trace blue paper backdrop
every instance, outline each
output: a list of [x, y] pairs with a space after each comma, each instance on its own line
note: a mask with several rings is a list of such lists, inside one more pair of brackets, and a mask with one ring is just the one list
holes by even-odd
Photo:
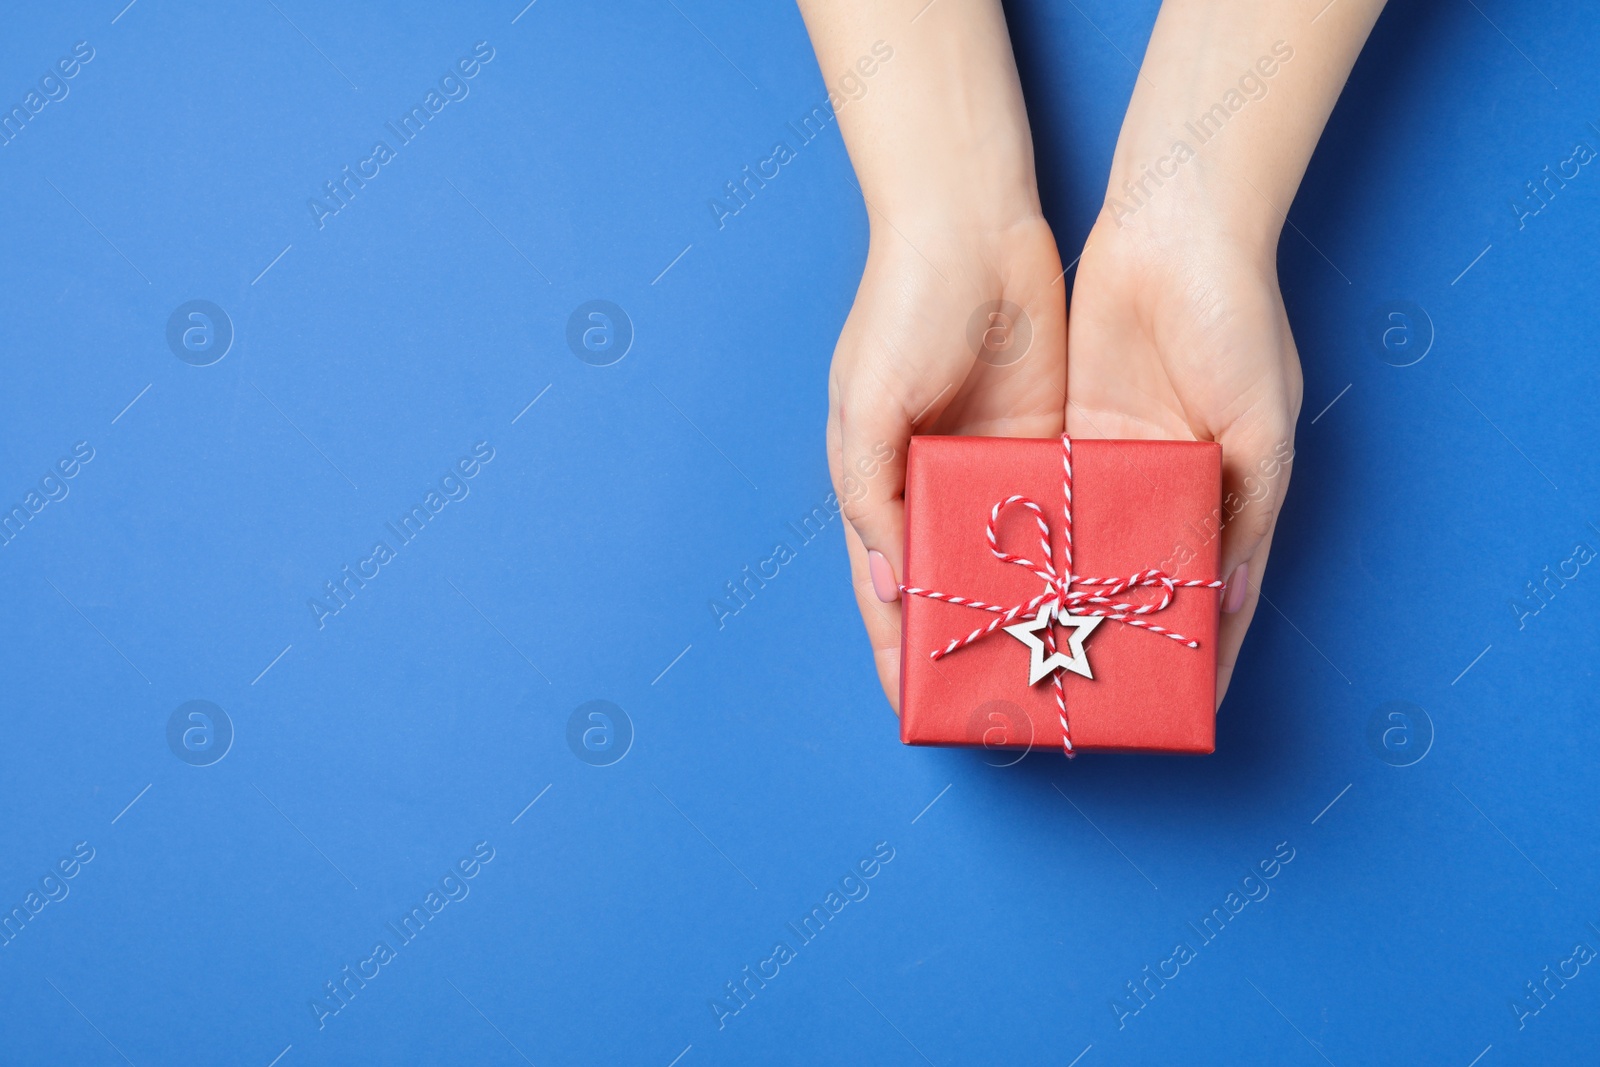
[[[0, 154], [0, 499], [11, 518], [0, 553], [4, 696], [0, 1061], [19, 1064], [746, 1063], [1537, 1063], [1600, 1040], [1600, 818], [1594, 781], [1596, 609], [1596, 530], [1594, 291], [1600, 176], [1589, 164], [1535, 201], [1524, 186], [1600, 140], [1600, 34], [1585, 4], [1397, 3], [1378, 23], [1290, 214], [1280, 269], [1307, 376], [1298, 458], [1266, 592], [1209, 759], [1027, 757], [902, 748], [875, 681], [852, 600], [838, 519], [805, 544], [791, 526], [825, 503], [825, 366], [865, 256], [866, 220], [835, 125], [804, 141], [794, 129], [826, 92], [794, 8], [687, 0], [605, 5], [549, 0], [376, 11], [290, 0], [206, 6], [117, 1], [11, 10], [0, 46], [0, 103], [14, 112]], [[1048, 211], [1070, 261], [1088, 229], [1156, 4], [1012, 5]], [[709, 202], [783, 140], [795, 157], [721, 225]], [[709, 604], [784, 541], [795, 556], [721, 627]]]

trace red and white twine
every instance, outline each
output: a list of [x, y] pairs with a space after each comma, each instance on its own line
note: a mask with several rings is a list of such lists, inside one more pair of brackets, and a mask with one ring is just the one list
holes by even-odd
[[[1101, 578], [1073, 574], [1072, 474], [1070, 437], [1062, 435], [1063, 483], [1063, 561], [1059, 572], [1052, 561], [1050, 528], [1039, 505], [1021, 495], [1012, 495], [994, 504], [985, 532], [990, 550], [999, 560], [1027, 568], [1046, 584], [1043, 592], [1029, 601], [1007, 607], [929, 589], [901, 586], [903, 593], [986, 611], [996, 615], [990, 623], [930, 653], [931, 660], [939, 659], [982, 638], [1023, 615], [1031, 615], [1047, 604], [1053, 620], [1063, 611], [1071, 615], [1098, 616], [1155, 633], [1195, 649], [1200, 643], [1143, 618], [1160, 612], [1170, 605], [1176, 588], [1223, 588], [1223, 581], [1176, 580], [1155, 567], [1127, 577]], [[995, 527], [1006, 508], [1018, 503], [1032, 512], [1039, 532], [1042, 562], [1038, 563], [999, 548]], [[1063, 751], [1068, 758], [1074, 757], [1064, 695], [1063, 669], [1058, 667], [1051, 674], [1063, 736]], [[1114, 599], [1128, 589], [1161, 586], [1164, 592], [1159, 603], [1138, 605]], [[1057, 651], [1053, 624], [1045, 628], [1043, 637], [1046, 650], [1052, 657]]]

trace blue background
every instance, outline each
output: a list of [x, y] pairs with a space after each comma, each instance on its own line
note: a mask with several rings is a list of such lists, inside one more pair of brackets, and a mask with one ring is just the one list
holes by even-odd
[[[825, 88], [794, 8], [687, 0], [601, 6], [561, 0], [370, 13], [294, 0], [197, 7], [144, 0], [10, 12], [0, 50], [0, 101], [9, 109], [80, 39], [96, 56], [0, 155], [0, 498], [9, 510], [80, 440], [95, 456], [0, 553], [4, 717], [0, 908], [13, 909], [80, 840], [95, 856], [0, 953], [0, 1061], [19, 1064], [719, 1063], [1538, 1063], [1600, 1040], [1600, 973], [1587, 966], [1521, 1027], [1510, 1004], [1582, 942], [1600, 949], [1593, 566], [1520, 621], [1510, 603], [1582, 543], [1599, 546], [1594, 283], [1600, 176], [1590, 165], [1521, 226], [1510, 202], [1581, 140], [1600, 148], [1600, 31], [1585, 6], [1484, 0], [1396, 5], [1381, 19], [1312, 163], [1281, 245], [1282, 283], [1307, 373], [1297, 460], [1266, 591], [1208, 759], [1026, 757], [900, 747], [856, 619], [838, 521], [804, 547], [787, 526], [825, 502], [825, 367], [865, 257], [866, 218], [833, 124], [720, 229], [707, 203], [824, 98]], [[1090, 227], [1155, 3], [1012, 4], [1047, 209], [1068, 261]], [[320, 230], [306, 204], [482, 40], [496, 51], [469, 86]], [[320, 630], [308, 604], [482, 440], [495, 459]], [[495, 859], [320, 1030], [310, 1003], [483, 840]], [[237, 334], [219, 363], [192, 367], [167, 346], [167, 318], [193, 298], [220, 304]], [[592, 367], [568, 348], [567, 317], [593, 298], [623, 307], [635, 337], [620, 363]], [[195, 768], [168, 747], [168, 718], [195, 698], [224, 708], [236, 736], [223, 760]], [[787, 931], [882, 841], [895, 856], [809, 945]], [[1191, 930], [1284, 841], [1294, 857], [1209, 945]], [[783, 539], [798, 555], [720, 630], [707, 604]], [[709, 1003], [783, 938], [798, 954], [721, 1029]], [[568, 742], [568, 720], [591, 699], [615, 702], [613, 759], [593, 767]], [[1120, 1027], [1115, 999], [1184, 940], [1197, 956]], [[1422, 308], [1382, 344], [1392, 301]]]

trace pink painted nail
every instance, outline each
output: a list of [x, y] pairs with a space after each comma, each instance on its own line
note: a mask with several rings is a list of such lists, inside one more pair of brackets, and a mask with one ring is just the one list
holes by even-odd
[[890, 603], [899, 599], [899, 588], [891, 565], [883, 554], [875, 550], [868, 552], [869, 562], [869, 570], [875, 594], [883, 603]]
[[1221, 611], [1231, 614], [1238, 612], [1245, 605], [1248, 589], [1248, 563], [1241, 563], [1236, 568], [1226, 583]]

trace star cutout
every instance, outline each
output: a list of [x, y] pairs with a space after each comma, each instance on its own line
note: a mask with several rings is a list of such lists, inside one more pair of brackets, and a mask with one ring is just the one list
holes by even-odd
[[1028, 684], [1031, 686], [1048, 677], [1053, 670], [1060, 667], [1092, 680], [1093, 676], [1084, 647], [1085, 640], [1103, 620], [1104, 616], [1085, 616], [1069, 614], [1064, 611], [1059, 615], [1059, 623], [1073, 630], [1067, 641], [1068, 656], [1059, 651], [1045, 658], [1045, 642], [1037, 633], [1052, 625], [1051, 606], [1045, 605], [1031, 621], [1003, 627], [1005, 631], [1024, 643], [1030, 650], [1030, 671]]

